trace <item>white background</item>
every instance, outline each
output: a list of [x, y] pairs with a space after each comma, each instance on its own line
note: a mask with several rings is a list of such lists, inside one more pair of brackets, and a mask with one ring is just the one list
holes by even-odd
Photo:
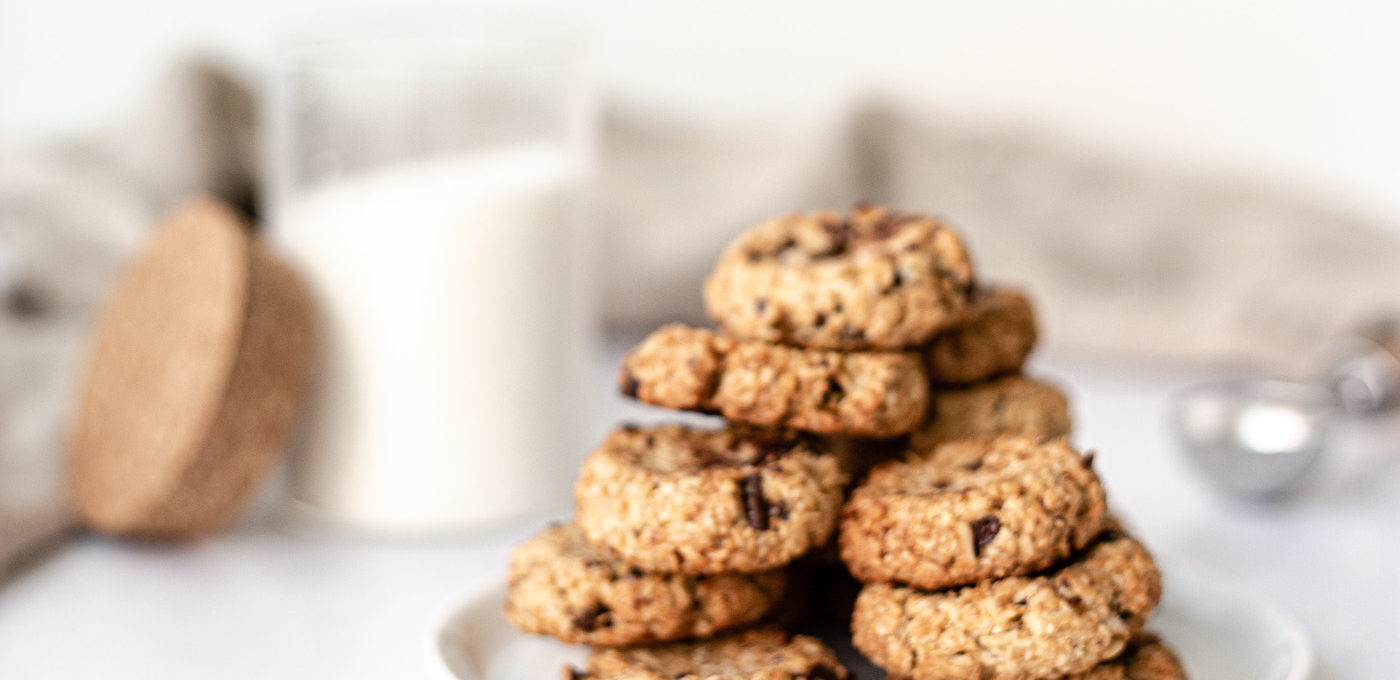
[[[526, 0], [510, 8], [575, 23], [595, 38], [609, 89], [629, 99], [693, 115], [760, 121], [791, 120], [846, 105], [859, 93], [879, 90], [963, 118], [1019, 121], [1044, 129], [1070, 132], [1109, 148], [1298, 184], [1397, 222], [1400, 208], [1400, 4], [1386, 0], [1299, 1], [1187, 0], [1160, 2], [1006, 0], [999, 2], [728, 0], [662, 2]], [[198, 51], [223, 58], [255, 75], [270, 39], [289, 20], [321, 9], [385, 4], [313, 0], [0, 0], [0, 140], [26, 142], [91, 126], [131, 109], [173, 56]]]

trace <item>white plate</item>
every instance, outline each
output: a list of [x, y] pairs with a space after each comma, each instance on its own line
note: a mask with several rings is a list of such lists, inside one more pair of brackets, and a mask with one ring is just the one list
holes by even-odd
[[[1164, 564], [1164, 599], [1148, 625], [1178, 651], [1192, 680], [1306, 680], [1312, 676], [1314, 661], [1312, 649], [1302, 628], [1289, 616], [1273, 604], [1250, 595], [1235, 583], [1195, 567], [1172, 562]], [[429, 663], [435, 678], [442, 680], [535, 680], [557, 678], [564, 663], [584, 664], [587, 648], [562, 644], [551, 639], [519, 633], [501, 615], [504, 591], [498, 588], [467, 598], [450, 612], [435, 632], [431, 644]]]

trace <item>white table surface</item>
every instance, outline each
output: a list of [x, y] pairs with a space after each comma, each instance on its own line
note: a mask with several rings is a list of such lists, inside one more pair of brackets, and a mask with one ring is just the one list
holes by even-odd
[[[447, 541], [390, 541], [331, 535], [289, 527], [274, 513], [262, 512], [220, 537], [188, 545], [137, 545], [91, 537], [80, 538], [0, 588], [0, 678], [424, 678], [424, 659], [436, 620], [460, 595], [499, 583], [509, 547], [544, 522], [538, 518]], [[1078, 444], [1098, 451], [1096, 462], [1118, 510], [1157, 553], [1192, 560], [1235, 577], [1295, 614], [1316, 639], [1323, 667], [1319, 678], [1400, 678], [1400, 452], [1400, 437], [1389, 435], [1387, 455], [1336, 454], [1315, 486], [1290, 504], [1269, 507], [1225, 499], [1202, 484], [1172, 446], [1163, 427], [1163, 403], [1170, 390], [1201, 376], [1061, 360], [1042, 361], [1037, 371], [1068, 384], [1076, 407]], [[653, 419], [667, 415], [613, 398], [599, 399], [598, 431], [617, 418]], [[621, 345], [599, 368], [600, 377], [609, 371]]]

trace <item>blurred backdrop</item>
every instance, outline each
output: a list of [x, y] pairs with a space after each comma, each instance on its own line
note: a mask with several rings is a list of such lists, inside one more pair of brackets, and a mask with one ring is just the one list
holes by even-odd
[[[739, 229], [778, 212], [872, 200], [945, 214], [967, 233], [983, 273], [1031, 285], [1040, 303], [1050, 353], [1200, 365], [1249, 365], [1296, 373], [1336, 334], [1400, 309], [1400, 9], [1385, 1], [1116, 3], [1103, 0], [993, 3], [631, 2], [528, 0], [514, 3], [469, 3], [430, 11], [505, 12], [564, 25], [586, 37], [602, 108], [592, 240], [599, 258], [601, 315], [613, 330], [635, 331], [669, 320], [700, 320], [698, 285], [716, 251]], [[378, 3], [248, 0], [35, 3], [0, 0], [0, 281], [6, 313], [0, 324], [4, 455], [48, 457], [58, 446], [81, 335], [112, 274], [174, 200], [208, 191], [258, 214], [267, 66], [289, 26], [315, 25], [315, 17]]]

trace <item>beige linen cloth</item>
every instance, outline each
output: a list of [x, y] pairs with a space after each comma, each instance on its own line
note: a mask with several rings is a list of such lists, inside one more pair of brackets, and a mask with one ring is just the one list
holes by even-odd
[[[1136, 158], [1102, 158], [1081, 152], [1071, 140], [1049, 139], [1015, 130], [983, 128], [907, 110], [895, 102], [874, 102], [824, 121], [776, 129], [739, 129], [666, 119], [617, 104], [605, 113], [596, 228], [605, 261], [604, 313], [613, 328], [642, 329], [670, 319], [701, 321], [699, 283], [722, 244], [746, 225], [779, 212], [869, 200], [945, 214], [965, 231], [982, 272], [989, 277], [1028, 284], [1040, 305], [1047, 344], [1052, 350], [1171, 362], [1251, 361], [1289, 370], [1341, 328], [1400, 308], [1400, 232], [1283, 190], [1168, 171]], [[175, 69], [130, 121], [85, 139], [0, 154], [0, 509], [50, 501], [85, 327], [122, 259], [134, 250], [162, 211], [181, 196], [204, 190], [249, 208], [256, 204], [256, 99], [244, 85], [215, 67], [194, 64]], [[33, 523], [2, 521], [0, 554], [5, 536]]]

